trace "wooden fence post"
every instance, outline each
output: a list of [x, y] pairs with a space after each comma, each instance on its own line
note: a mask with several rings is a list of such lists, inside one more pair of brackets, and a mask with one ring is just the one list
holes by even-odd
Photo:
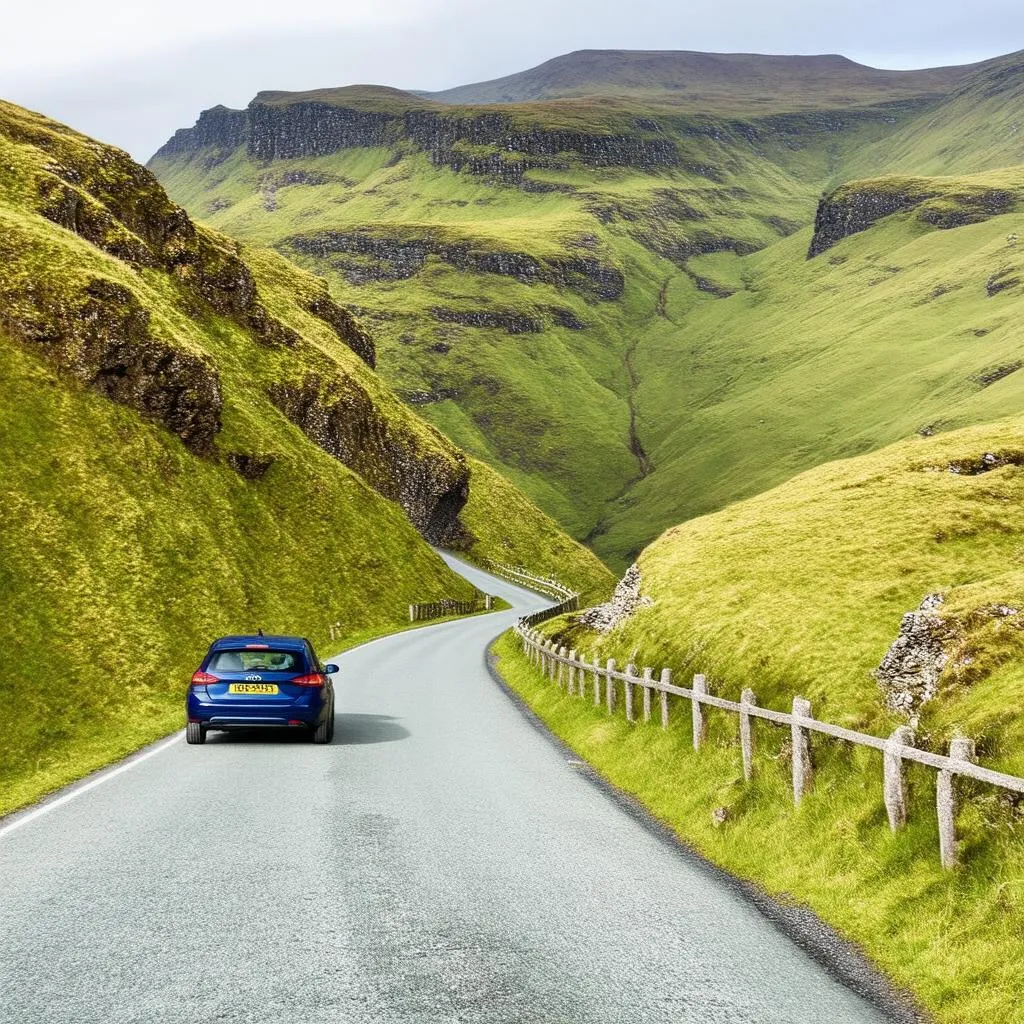
[[915, 737], [913, 730], [907, 726], [901, 726], [894, 730], [887, 742], [883, 757], [884, 770], [883, 783], [883, 797], [891, 830], [896, 832], [906, 824], [907, 816], [907, 801], [905, 775], [903, 767], [903, 761], [898, 751], [898, 746], [913, 746]]
[[608, 659], [606, 666], [606, 697], [607, 709], [609, 714], [614, 713], [615, 703], [615, 682], [613, 676], [616, 666], [616, 659]]
[[409, 618], [410, 622], [416, 621], [416, 610], [415, 605], [409, 604]]
[[746, 709], [757, 704], [757, 697], [750, 688], [744, 688], [741, 694], [740, 731], [742, 761], [744, 780], [749, 781], [753, 775], [753, 753], [754, 749], [753, 722], [750, 714]]
[[[806, 730], [795, 721], [791, 725], [792, 749], [792, 776], [794, 803], [798, 806], [804, 795], [812, 789], [813, 779], [810, 744]], [[793, 698], [792, 713], [795, 718], [811, 718], [810, 701], [798, 696]]]
[[651, 718], [651, 690], [653, 671], [650, 667], [644, 667], [643, 672], [643, 719], [645, 723], [649, 723]]
[[[957, 806], [953, 772], [944, 769], [939, 771], [936, 788], [941, 862], [944, 868], [951, 869], [958, 863], [958, 848], [955, 823]], [[953, 759], [973, 762], [975, 758], [974, 740], [964, 737], [956, 737], [950, 741], [949, 756]]]
[[633, 693], [633, 685], [631, 680], [635, 677], [636, 667], [631, 663], [626, 666], [625, 671], [626, 679], [624, 684], [625, 706], [625, 713], [627, 721], [634, 722]]
[[[574, 664], [569, 664], [568, 691], [570, 695], [575, 695], [577, 675], [577, 670]], [[568, 654], [571, 663], [577, 661], [577, 650], [571, 649]]]
[[485, 594], [485, 610], [492, 610], [493, 604], [493, 597], [489, 594]]
[[563, 659], [565, 659], [567, 655], [567, 649], [563, 646], [558, 649], [558, 655], [557, 684], [559, 688], [562, 688], [564, 677], [565, 679], [565, 665]]
[[[660, 694], [662, 728], [667, 730], [669, 725], [669, 693], [663, 689]], [[660, 681], [663, 686], [671, 685], [672, 672], [670, 668], [664, 668], [661, 673]]]
[[548, 645], [549, 655], [549, 677], [552, 682], [556, 681], [556, 677], [559, 667], [556, 660], [557, 652], [557, 647], [553, 641], [549, 641]]
[[[692, 730], [693, 746], [695, 750], [699, 750], [702, 742], [706, 735], [706, 724], [704, 718], [703, 707], [696, 697], [691, 700], [692, 718]], [[695, 695], [705, 695], [707, 691], [706, 677], [702, 673], [694, 676], [692, 689]]]
[[596, 653], [593, 657], [593, 681], [594, 689], [593, 700], [595, 708], [601, 705], [600, 672], [600, 666]]

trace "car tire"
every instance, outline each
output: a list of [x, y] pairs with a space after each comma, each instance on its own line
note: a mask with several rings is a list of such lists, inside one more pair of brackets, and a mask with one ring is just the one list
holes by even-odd
[[188, 722], [186, 726], [186, 742], [189, 744], [201, 744], [205, 743], [206, 737], [206, 731], [200, 723], [196, 722]]
[[318, 724], [313, 735], [313, 742], [317, 744], [325, 744], [330, 743], [333, 736], [333, 706], [330, 715]]

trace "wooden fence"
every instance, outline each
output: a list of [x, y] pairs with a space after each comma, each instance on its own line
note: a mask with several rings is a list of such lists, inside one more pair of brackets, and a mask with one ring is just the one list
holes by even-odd
[[493, 597], [488, 594], [478, 594], [477, 598], [467, 601], [458, 601], [447, 599], [443, 599], [439, 601], [413, 604], [409, 605], [409, 622], [426, 621], [447, 616], [460, 615], [467, 615], [486, 610], [491, 610], [493, 606]]
[[[744, 778], [749, 781], [755, 772], [756, 733], [753, 725], [759, 719], [791, 730], [793, 801], [798, 805], [813, 785], [811, 734], [818, 733], [880, 751], [883, 761], [882, 794], [891, 830], [898, 831], [907, 821], [907, 791], [904, 764], [909, 761], [937, 769], [936, 794], [940, 855], [943, 866], [951, 869], [957, 862], [956, 812], [957, 798], [954, 783], [957, 777], [969, 778], [1024, 795], [1024, 779], [976, 765], [973, 740], [961, 737], [951, 740], [948, 757], [914, 747], [914, 734], [908, 726], [898, 727], [888, 739], [865, 734], [814, 719], [810, 702], [799, 696], [793, 698], [791, 714], [759, 706], [752, 690], [743, 689], [739, 703], [709, 694], [705, 675], [694, 675], [691, 688], [673, 685], [671, 669], [665, 668], [656, 676], [652, 668], [629, 665], [619, 672], [614, 658], [602, 665], [594, 658], [581, 657], [577, 651], [555, 646], [534, 628], [538, 623], [533, 616], [521, 619], [515, 628], [528, 659], [559, 686], [584, 699], [591, 678], [594, 707], [604, 705], [609, 713], [616, 712], [616, 682], [622, 682], [626, 719], [636, 721], [636, 693], [639, 689], [643, 722], [652, 720], [652, 701], [657, 694], [662, 729], [669, 728], [670, 695], [689, 700], [693, 748], [699, 751], [706, 737], [705, 708], [715, 708], [738, 715], [738, 727]], [[561, 613], [549, 608], [544, 615], [548, 618]]]

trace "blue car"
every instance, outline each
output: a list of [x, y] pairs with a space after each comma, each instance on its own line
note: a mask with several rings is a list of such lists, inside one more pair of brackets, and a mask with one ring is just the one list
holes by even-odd
[[254, 729], [263, 727], [301, 729], [310, 732], [315, 743], [331, 743], [334, 731], [334, 690], [330, 676], [339, 671], [335, 664], [322, 665], [309, 641], [300, 637], [259, 635], [224, 636], [213, 643], [199, 668], [192, 677], [186, 701], [186, 739], [189, 744], [204, 744], [208, 730]]

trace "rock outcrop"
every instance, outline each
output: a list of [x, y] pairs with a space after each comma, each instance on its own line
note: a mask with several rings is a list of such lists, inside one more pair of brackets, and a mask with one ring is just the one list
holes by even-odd
[[815, 219], [814, 232], [807, 256], [811, 259], [853, 234], [866, 230], [885, 217], [910, 210], [917, 210], [918, 219], [929, 226], [945, 230], [980, 222], [1012, 211], [1016, 205], [1016, 194], [1004, 189], [960, 186], [944, 187], [933, 179], [891, 177], [843, 185], [820, 200]]
[[641, 574], [638, 566], [635, 562], [629, 567], [621, 581], [617, 584], [611, 600], [604, 604], [584, 610], [577, 617], [577, 621], [582, 625], [602, 633], [609, 632], [624, 622], [640, 609], [651, 605], [653, 600], [641, 594]]
[[902, 618], [899, 633], [874, 674], [883, 691], [886, 708], [911, 715], [935, 696], [940, 675], [950, 659], [944, 647], [950, 633], [944, 621], [937, 613], [945, 601], [939, 593], [926, 596], [917, 610], [906, 613]]
[[311, 441], [359, 474], [378, 492], [399, 503], [418, 530], [431, 543], [453, 548], [464, 547], [470, 539], [459, 515], [469, 497], [469, 469], [464, 455], [438, 435], [436, 449], [425, 452], [414, 436], [398, 429], [383, 416], [370, 397], [352, 378], [337, 376], [329, 379], [309, 374], [301, 380], [282, 382], [270, 388], [270, 399]]
[[[216, 433], [220, 430], [223, 403], [219, 375], [208, 358], [176, 348], [154, 336], [148, 312], [129, 289], [104, 278], [92, 278], [81, 289], [53, 290], [41, 281], [0, 275], [0, 327], [11, 337], [35, 349], [48, 360], [111, 400], [131, 407], [175, 434], [193, 453], [212, 455]], [[0, 260], [10, 267], [17, 260], [17, 239], [8, 234], [0, 244]]]
[[[380, 110], [300, 98], [288, 102], [259, 94], [243, 112], [220, 107], [203, 112], [193, 128], [179, 130], [155, 155], [154, 160], [210, 149], [226, 150], [245, 145], [249, 154], [257, 160], [289, 159], [321, 156], [347, 148], [387, 146], [406, 141], [428, 153], [433, 164], [518, 182], [529, 167], [556, 166], [550, 160], [566, 153], [590, 168], [619, 166], [646, 169], [676, 165], [679, 160], [676, 144], [653, 126], [637, 133], [603, 133], [551, 128], [494, 111], [463, 115], [428, 108]], [[489, 147], [492, 152], [471, 152], [465, 147]]]
[[608, 301], [620, 298], [626, 286], [622, 270], [592, 255], [563, 255], [542, 260], [527, 253], [509, 250], [485, 250], [465, 242], [448, 242], [429, 237], [394, 236], [362, 230], [345, 232], [328, 230], [293, 236], [280, 244], [279, 249], [328, 260], [354, 285], [371, 282], [407, 280], [422, 271], [429, 257], [437, 258], [462, 272], [493, 274], [511, 277], [523, 283], [545, 283], [575, 291], [586, 296]]

